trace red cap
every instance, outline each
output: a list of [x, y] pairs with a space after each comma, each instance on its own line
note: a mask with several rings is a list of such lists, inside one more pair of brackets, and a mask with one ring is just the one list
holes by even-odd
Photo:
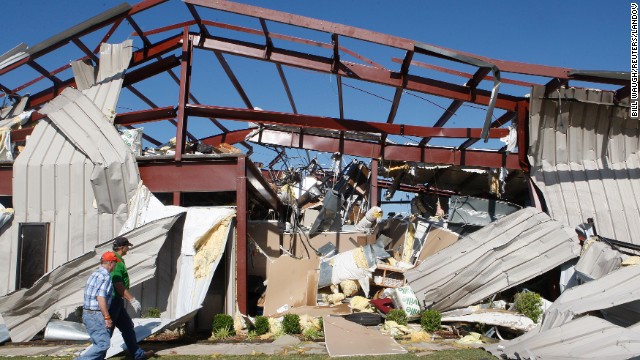
[[120, 261], [114, 252], [108, 251], [103, 254], [101, 258], [101, 262], [108, 261], [120, 262]]

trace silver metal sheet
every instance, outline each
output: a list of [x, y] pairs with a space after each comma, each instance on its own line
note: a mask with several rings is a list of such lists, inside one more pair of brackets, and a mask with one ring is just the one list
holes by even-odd
[[595, 241], [586, 244], [579, 260], [575, 267], [575, 270], [579, 279], [585, 282], [600, 278], [605, 275], [619, 268], [625, 256], [618, 251], [613, 249], [605, 243], [599, 241]]
[[487, 199], [468, 196], [461, 196], [455, 195], [450, 197], [449, 204], [448, 221], [451, 223], [456, 223], [468, 225], [484, 226], [520, 209], [520, 206], [506, 202], [493, 199]]
[[640, 276], [640, 266], [631, 266], [618, 269], [600, 278], [578, 286], [569, 289], [562, 293], [560, 297], [554, 302], [544, 314], [541, 329], [545, 330], [557, 327], [568, 322], [576, 316], [591, 311], [606, 309], [640, 300], [640, 286], [637, 281]]
[[444, 311], [476, 304], [493, 294], [510, 288], [542, 274], [579, 255], [580, 247], [574, 232], [535, 208], [525, 208], [490, 224], [429, 257], [417, 267], [405, 272], [405, 276], [418, 299], [424, 299], [425, 305]]
[[534, 87], [531, 97], [528, 158], [532, 165], [531, 176], [544, 195], [551, 217], [570, 227], [586, 222], [587, 218], [594, 218], [598, 234], [622, 241], [640, 244], [640, 196], [640, 125], [637, 119], [630, 119], [627, 100], [618, 104], [614, 103], [614, 92], [589, 89], [563, 89], [545, 96], [543, 87]]
[[[104, 45], [102, 49], [110, 49], [101, 54], [102, 82], [86, 90], [89, 95], [69, 87], [59, 96], [42, 108], [40, 112], [49, 116], [38, 123], [24, 149], [14, 162], [13, 173], [13, 200], [15, 216], [10, 229], [3, 230], [0, 234], [0, 246], [6, 250], [0, 256], [0, 274], [6, 275], [0, 281], [0, 295], [15, 290], [18, 224], [28, 222], [40, 222], [49, 223], [49, 252], [47, 256], [48, 271], [91, 250], [97, 245], [117, 235], [128, 216], [128, 203], [140, 181], [136, 160], [109, 120], [113, 112], [121, 86], [123, 72], [131, 56], [131, 41], [116, 45]], [[118, 7], [120, 12], [128, 6]]]
[[57, 320], [50, 320], [46, 327], [44, 334], [44, 339], [48, 341], [59, 341], [63, 340], [80, 341], [89, 341], [90, 337], [85, 326], [81, 323], [69, 321]]
[[626, 328], [613, 325], [605, 320], [590, 316], [585, 316], [548, 331], [540, 332], [535, 330], [510, 341], [501, 341], [500, 343], [484, 347], [488, 351], [499, 358], [522, 359], [627, 359], [640, 356], [640, 328], [636, 326]]
[[[72, 307], [82, 304], [83, 298], [83, 289], [86, 281], [91, 272], [98, 266], [100, 257], [104, 251], [111, 249], [111, 240], [98, 246], [94, 250], [83, 255], [58, 267], [41, 278], [29, 289], [22, 289], [0, 298], [0, 312], [11, 334], [11, 339], [15, 342], [28, 341], [38, 332], [45, 327], [50, 318], [57, 309]], [[156, 269], [156, 257], [166, 238], [168, 232], [180, 215], [178, 215], [149, 223], [126, 234], [127, 238], [136, 246], [136, 251], [127, 255], [127, 265], [130, 278], [133, 285], [153, 277]]]

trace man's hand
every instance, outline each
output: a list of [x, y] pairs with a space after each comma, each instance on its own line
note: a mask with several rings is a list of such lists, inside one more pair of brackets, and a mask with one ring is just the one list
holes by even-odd
[[105, 319], [106, 327], [109, 329], [113, 327], [113, 323], [111, 319]]
[[134, 298], [133, 297], [130, 301], [130, 303], [136, 314], [139, 316], [141, 315], [141, 310], [142, 310], [140, 302]]

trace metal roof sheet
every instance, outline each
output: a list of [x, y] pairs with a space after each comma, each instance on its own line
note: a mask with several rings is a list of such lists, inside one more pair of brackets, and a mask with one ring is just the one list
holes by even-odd
[[588, 217], [594, 219], [599, 234], [622, 241], [640, 244], [640, 161], [640, 121], [629, 118], [629, 110], [626, 102], [614, 103], [614, 92], [588, 89], [561, 89], [545, 97], [544, 87], [534, 87], [531, 97], [529, 137], [530, 144], [528, 156], [532, 165], [531, 176], [544, 195], [551, 217], [570, 227], [586, 222]]
[[621, 268], [606, 275], [600, 278], [566, 290], [545, 312], [541, 326], [542, 330], [550, 329], [566, 323], [576, 316], [591, 311], [605, 309], [639, 300], [640, 300], [640, 287], [637, 280], [640, 275], [640, 266], [631, 266]]
[[510, 341], [502, 341], [497, 344], [486, 346], [485, 350], [500, 358], [535, 359], [628, 359], [640, 355], [640, 326], [635, 326], [627, 328], [617, 326], [610, 323], [605, 320], [590, 316], [574, 320], [559, 327], [540, 333], [533, 331]]
[[424, 299], [425, 304], [442, 311], [472, 305], [480, 302], [491, 295], [512, 287], [541, 274], [579, 255], [580, 249], [576, 236], [571, 229], [567, 228], [544, 213], [534, 208], [524, 208], [488, 225], [429, 257], [417, 267], [404, 273], [418, 299]]

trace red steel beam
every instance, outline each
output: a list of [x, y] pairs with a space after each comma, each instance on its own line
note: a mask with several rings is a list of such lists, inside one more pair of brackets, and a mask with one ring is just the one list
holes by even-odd
[[[255, 17], [282, 23], [340, 35], [406, 50], [428, 52], [415, 47], [415, 42], [411, 40], [372, 31], [316, 19], [254, 6], [236, 3], [224, 0], [185, 0], [186, 3], [239, 14]], [[572, 69], [566, 68], [499, 60], [437, 46], [433, 47], [485, 61], [495, 65], [502, 71], [531, 75], [562, 78], [569, 78], [568, 72]], [[442, 57], [438, 54], [428, 53], [433, 56]]]
[[226, 132], [216, 135], [200, 139], [202, 143], [216, 147], [223, 143], [231, 144], [235, 144], [243, 141], [250, 132], [255, 129], [243, 129], [234, 131]]
[[[428, 79], [409, 74], [406, 78], [406, 89], [410, 90], [488, 106], [492, 94], [485, 90], [472, 91], [466, 87], [432, 79]], [[336, 75], [395, 87], [402, 87], [403, 80], [399, 73], [391, 71], [353, 63], [343, 62]], [[217, 51], [259, 60], [263, 60], [264, 46], [259, 44], [216, 38], [208, 38], [201, 42], [200, 37], [196, 35], [193, 40], [197, 47], [208, 50]], [[273, 49], [269, 61], [285, 65], [326, 73], [331, 73], [333, 59], [314, 55], [305, 54], [298, 52], [280, 49]], [[499, 94], [495, 107], [515, 112], [516, 103], [520, 98], [508, 95]]]
[[528, 151], [529, 147], [529, 105], [528, 101], [521, 101], [518, 103], [517, 116], [518, 144], [518, 152], [521, 168], [526, 171], [530, 171], [530, 165], [527, 156]]
[[[132, 61], [130, 67], [136, 66], [165, 53], [172, 51], [180, 47], [182, 42], [182, 35], [178, 35], [171, 38], [158, 42], [152, 47], [139, 50], [133, 53]], [[76, 85], [75, 79], [71, 78], [62, 82], [62, 84], [56, 87], [51, 87], [31, 96], [29, 102], [29, 107], [33, 108], [43, 104], [51, 100], [62, 92], [67, 87]]]
[[12, 196], [12, 179], [13, 181], [12, 174], [12, 166], [2, 165], [4, 166], [0, 166], [0, 195], [5, 196]]
[[160, 162], [154, 162], [142, 160], [138, 161], [141, 179], [148, 188], [153, 192], [211, 192], [236, 191], [236, 182], [235, 173], [237, 166], [236, 158], [230, 160], [194, 161], [172, 162], [174, 161]]
[[296, 132], [286, 132], [263, 129], [256, 142], [293, 148], [309, 149], [324, 152], [340, 152], [347, 155], [371, 158], [384, 158], [384, 160], [411, 161], [436, 164], [498, 168], [504, 166], [508, 169], [522, 169], [517, 154], [505, 154], [494, 151], [468, 150], [461, 150], [449, 148], [429, 147], [423, 147], [408, 145], [386, 145], [382, 147], [377, 143], [307, 134], [300, 134]]
[[188, 115], [185, 110], [188, 102], [188, 98], [190, 91], [191, 61], [193, 48], [189, 36], [188, 28], [184, 28], [183, 32], [182, 53], [182, 59], [180, 79], [180, 85], [177, 115], [178, 121], [176, 133], [175, 161], [181, 161], [183, 152], [184, 152], [187, 133]]
[[[353, 120], [344, 120], [327, 117], [284, 113], [247, 109], [242, 109], [200, 105], [186, 105], [186, 111], [189, 116], [206, 117], [210, 116], [235, 120], [298, 126], [345, 131], [357, 131], [386, 134], [426, 137], [479, 138], [481, 133], [481, 128], [434, 128], [410, 125], [391, 124]], [[499, 138], [508, 135], [508, 129], [490, 129], [489, 138]]]
[[277, 22], [345, 36], [370, 42], [402, 49], [407, 50], [413, 50], [414, 42], [410, 40], [390, 35], [379, 33], [372, 31], [302, 16], [249, 5], [242, 4], [221, 0], [185, 0], [186, 3], [229, 12], [244, 15], [251, 16]]
[[166, 107], [158, 108], [147, 110], [135, 111], [116, 115], [114, 122], [115, 124], [124, 125], [138, 124], [142, 123], [155, 121], [162, 120], [173, 119], [177, 116], [177, 112], [175, 108], [171, 106]]
[[[502, 126], [506, 123], [512, 120], [516, 115], [516, 113], [512, 112], [507, 112], [501, 116], [497, 119], [491, 123], [490, 127], [493, 128], [497, 128]], [[468, 139], [462, 144], [457, 148], [461, 149], [464, 149], [476, 143], [480, 139]]]
[[[465, 78], [471, 79], [474, 75], [469, 73], [459, 71], [439, 66], [433, 65], [418, 61], [414, 60], [410, 63], [413, 65], [427, 69], [433, 70], [458, 76]], [[508, 79], [501, 76], [501, 82], [507, 84], [529, 87], [536, 85], [541, 85], [534, 83], [516, 80]], [[397, 63], [401, 63], [404, 61], [402, 59], [393, 57], [392, 61]], [[494, 82], [495, 78], [491, 76], [486, 76], [485, 80]]]

